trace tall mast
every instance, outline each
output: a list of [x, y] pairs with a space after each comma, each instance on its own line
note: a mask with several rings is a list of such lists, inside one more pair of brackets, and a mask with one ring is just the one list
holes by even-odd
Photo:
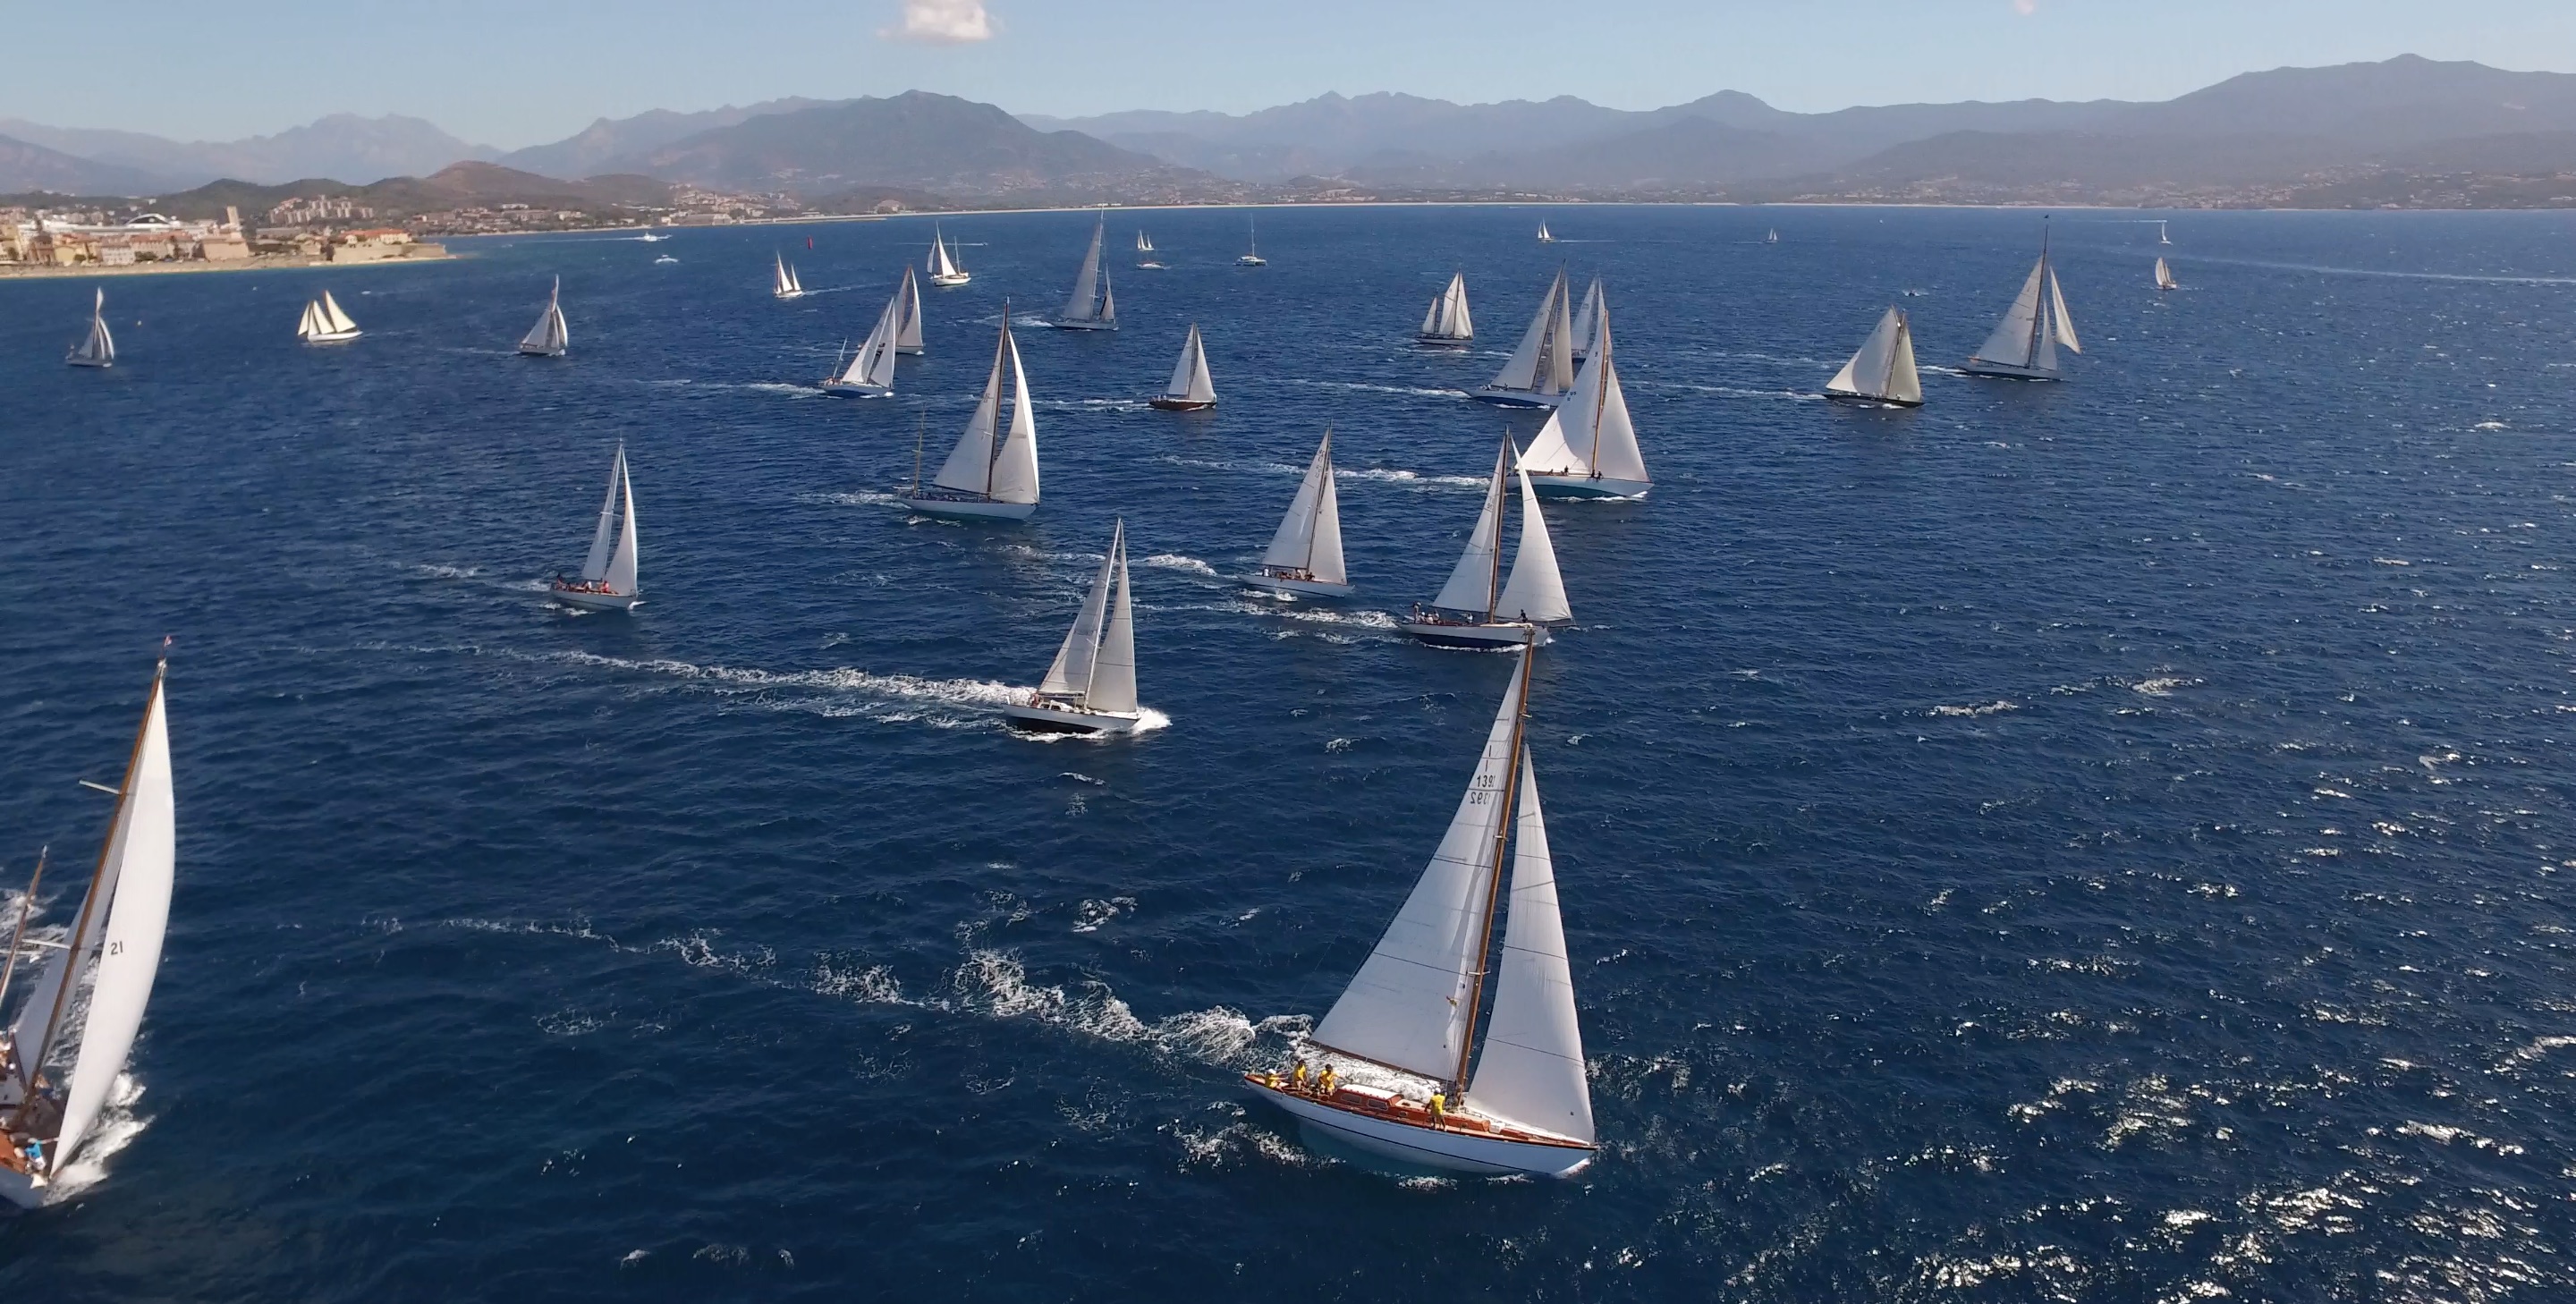
[[2037, 360], [2040, 342], [2048, 332], [2050, 323], [2049, 267], [2050, 217], [2043, 215], [2043, 250], [2040, 262], [2039, 295], [2034, 307], [2032, 335], [2025, 361], [2026, 367]]
[[1496, 501], [1495, 533], [1489, 567], [1488, 599], [1485, 607], [1487, 619], [1492, 620], [1501, 585], [1503, 536], [1508, 494], [1507, 479], [1510, 471], [1512, 446], [1508, 424], [1503, 435], [1503, 447], [1498, 459], [1495, 487], [1492, 491]]
[[[1306, 557], [1302, 568], [1311, 578], [1315, 539], [1315, 525], [1323, 509], [1324, 496], [1331, 486], [1330, 440], [1332, 431], [1328, 424], [1322, 443], [1320, 459], [1323, 476], [1318, 483], [1315, 498], [1306, 531]], [[5, 991], [5, 987], [0, 985], [0, 991]]]
[[[1009, 426], [1001, 401], [1002, 387], [997, 383], [994, 387], [995, 401], [995, 429], [988, 443], [986, 487], [982, 494], [987, 500], [991, 498], [993, 472], [1007, 437]], [[1006, 297], [994, 366], [994, 374], [998, 380], [1010, 349], [1010, 302]], [[1016, 381], [1013, 392], [1016, 397]]]
[[1611, 375], [1611, 335], [1606, 302], [1598, 309], [1599, 315], [1596, 319], [1596, 340], [1592, 364], [1599, 369], [1594, 412], [1591, 421], [1592, 443], [1586, 461], [1593, 479], [1600, 479], [1598, 456], [1601, 417], [1606, 410], [1606, 398]]
[[4, 963], [0, 963], [0, 1010], [5, 1010], [7, 994], [33, 908], [35, 899], [49, 855], [49, 846], [40, 851], [40, 858], [22, 902], [22, 907], [11, 935], [8, 954]]
[[1491, 851], [1491, 875], [1488, 892], [1477, 933], [1479, 946], [1472, 984], [1469, 991], [1458, 1062], [1451, 1088], [1451, 1108], [1464, 1101], [1488, 966], [1493, 927], [1503, 875], [1505, 847], [1512, 831], [1526, 720], [1526, 705], [1536, 649], [1535, 641], [1526, 648], [1520, 672], [1520, 694], [1516, 707], [1502, 800]]

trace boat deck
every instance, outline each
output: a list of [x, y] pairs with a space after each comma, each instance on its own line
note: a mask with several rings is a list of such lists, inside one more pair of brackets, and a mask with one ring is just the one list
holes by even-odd
[[1329, 1093], [1311, 1085], [1301, 1087], [1276, 1074], [1244, 1073], [1243, 1078], [1250, 1086], [1284, 1095], [1296, 1096], [1339, 1111], [1426, 1130], [1487, 1137], [1520, 1143], [1586, 1150], [1595, 1148], [1573, 1139], [1529, 1129], [1478, 1114], [1469, 1108], [1433, 1114], [1427, 1104], [1418, 1104], [1378, 1088], [1338, 1083]]

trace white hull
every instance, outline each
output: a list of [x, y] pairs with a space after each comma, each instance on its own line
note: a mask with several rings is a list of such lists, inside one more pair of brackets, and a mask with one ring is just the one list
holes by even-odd
[[0, 1167], [0, 1197], [21, 1208], [32, 1209], [40, 1207], [46, 1200], [50, 1185], [42, 1179]]
[[550, 596], [559, 603], [591, 610], [610, 611], [630, 611], [644, 601], [638, 596], [586, 591], [555, 587], [550, 589]]
[[900, 356], [922, 356], [926, 350], [926, 345], [897, 345], [893, 351]]
[[1028, 519], [1036, 509], [1036, 503], [1012, 503], [983, 499], [957, 499], [922, 497], [903, 498], [907, 508], [922, 514], [953, 519], [976, 520], [1007, 520], [1016, 521]]
[[895, 390], [890, 386], [881, 386], [835, 380], [820, 381], [820, 388], [828, 393], [843, 397], [860, 398], [890, 398]]
[[1247, 254], [1236, 259], [1236, 265], [1247, 267], [1258, 267], [1267, 265], [1267, 260], [1256, 256]]
[[1003, 712], [1012, 727], [1037, 732], [1106, 735], [1132, 733], [1137, 727], [1141, 717], [1133, 715], [1097, 713], [1070, 707], [1043, 706], [1031, 703], [1007, 705]]
[[774, 298], [784, 301], [798, 299], [806, 296], [808, 292], [800, 290], [794, 291], [773, 291]]
[[1134, 265], [1139, 269], [1154, 270], [1164, 270], [1167, 266], [1157, 261], [1142, 261]]
[[1054, 328], [1064, 330], [1091, 331], [1115, 331], [1118, 327], [1115, 321], [1056, 319], [1048, 323]]
[[1569, 1177], [1591, 1162], [1597, 1151], [1573, 1142], [1547, 1143], [1413, 1124], [1337, 1108], [1306, 1096], [1271, 1089], [1254, 1082], [1263, 1095], [1305, 1123], [1322, 1128], [1357, 1148], [1408, 1164], [1482, 1176], [1528, 1176]]
[[1501, 389], [1488, 386], [1470, 392], [1469, 397], [1478, 401], [1499, 406], [1536, 409], [1550, 409], [1559, 406], [1570, 393], [1549, 395], [1528, 391]]
[[2052, 370], [2014, 366], [2010, 364], [1971, 359], [1959, 368], [1960, 374], [1971, 376], [2039, 381], [2058, 381], [2063, 379], [2062, 373]]
[[951, 274], [933, 274], [926, 278], [932, 285], [944, 288], [951, 288], [964, 285], [971, 281], [971, 274], [962, 272]]
[[1239, 582], [1248, 587], [1286, 597], [1301, 596], [1340, 598], [1352, 596], [1355, 591], [1354, 586], [1347, 583], [1338, 584], [1308, 579], [1300, 579], [1264, 574], [1242, 576]]
[[1652, 481], [1531, 472], [1529, 477], [1537, 496], [1543, 499], [1643, 499], [1652, 487]]
[[1545, 646], [1552, 642], [1552, 634], [1546, 627], [1514, 622], [1467, 624], [1415, 620], [1400, 623], [1400, 629], [1429, 646], [1461, 650], [1500, 651], [1529, 646]]
[[342, 332], [318, 333], [301, 337], [303, 342], [309, 344], [333, 344], [353, 341], [364, 333], [357, 328]]

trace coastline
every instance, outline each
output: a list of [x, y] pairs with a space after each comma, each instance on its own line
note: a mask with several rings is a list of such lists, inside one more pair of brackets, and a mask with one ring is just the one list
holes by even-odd
[[350, 270], [452, 261], [464, 256], [450, 250], [435, 254], [345, 262], [299, 256], [274, 256], [215, 262], [194, 259], [124, 265], [76, 264], [68, 267], [0, 264], [0, 282], [106, 276], [160, 275], [254, 271]]

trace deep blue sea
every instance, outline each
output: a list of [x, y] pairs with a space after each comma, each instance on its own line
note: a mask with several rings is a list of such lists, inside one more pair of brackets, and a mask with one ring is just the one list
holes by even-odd
[[[107, 279], [118, 366], [66, 369], [90, 281], [0, 281], [0, 880], [56, 850], [44, 924], [63, 923], [108, 811], [76, 778], [114, 783], [164, 634], [181, 824], [179, 891], [129, 1100], [62, 1204], [0, 1218], [0, 1285], [64, 1300], [2548, 1300], [2576, 1295], [2576, 683], [2576, 215], [2206, 214], [2059, 214], [2052, 237], [2084, 353], [2054, 387], [1958, 378], [2036, 254], [2036, 212], [1579, 207], [1294, 209], [1261, 215], [1262, 270], [1239, 270], [1240, 211], [1115, 214], [1116, 335], [1023, 330], [1046, 498], [1022, 527], [914, 520], [886, 494], [947, 450], [980, 387], [1001, 312], [1052, 312], [1083, 252], [1087, 213], [945, 218], [975, 281], [927, 296], [929, 355], [902, 361], [894, 401], [838, 401], [810, 388], [929, 241], [929, 220], [465, 241], [444, 265]], [[1607, 278], [1625, 387], [1657, 487], [1646, 502], [1547, 509], [1578, 621], [1539, 662], [1532, 719], [1605, 1152], [1570, 1183], [1405, 1180], [1320, 1156], [1237, 1084], [1331, 1004], [1419, 873], [1456, 804], [1510, 663], [1412, 646], [1390, 616], [1439, 587], [1471, 522], [1505, 415], [1462, 397], [1500, 364], [1556, 267]], [[1016, 739], [995, 706], [1044, 671], [1121, 514], [1136, 558], [1140, 694], [1169, 726], [1117, 743]], [[1238, 593], [1329, 423], [1357, 600], [1339, 609]], [[579, 564], [616, 441], [632, 456], [647, 604], [630, 616], [571, 616], [542, 601], [542, 577]], [[1891, 301], [1912, 312], [1929, 402], [1917, 412], [1848, 410], [1816, 394]], [[1427, 302], [1463, 268], [1481, 334], [1464, 357], [1408, 347]], [[1147, 410], [1195, 320], [1223, 402], [1200, 417]], [[338, 350], [291, 339], [305, 297], [328, 285], [368, 334]], [[560, 363], [512, 356], [558, 273], [573, 341]], [[775, 248], [822, 294], [783, 305], [766, 293]], [[1171, 269], [1130, 269], [1141, 225]]]

